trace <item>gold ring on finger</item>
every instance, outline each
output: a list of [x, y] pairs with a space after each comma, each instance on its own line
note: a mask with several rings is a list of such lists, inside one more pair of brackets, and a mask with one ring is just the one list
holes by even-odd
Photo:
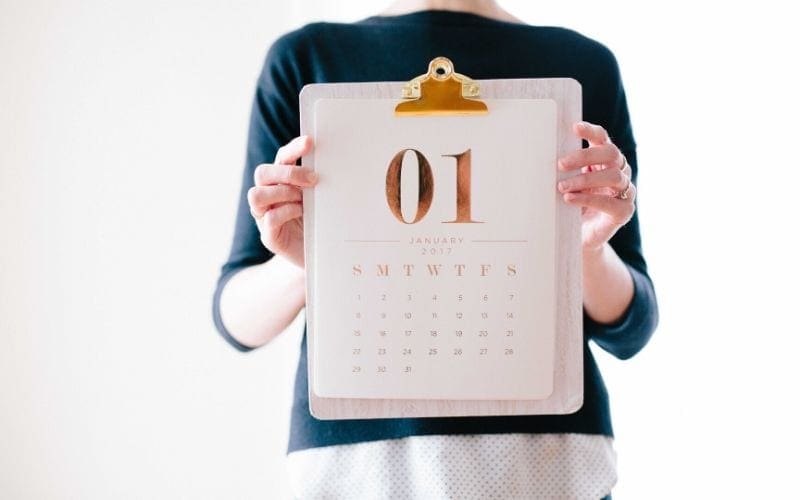
[[629, 198], [629, 194], [632, 184], [632, 183], [629, 177], [626, 187], [623, 191], [618, 192], [615, 196], [615, 198], [622, 200], [626, 200]]
[[620, 152], [621, 155], [623, 159], [623, 162], [619, 169], [624, 172], [628, 167], [629, 169], [629, 164], [628, 164], [626, 156], [622, 153]]

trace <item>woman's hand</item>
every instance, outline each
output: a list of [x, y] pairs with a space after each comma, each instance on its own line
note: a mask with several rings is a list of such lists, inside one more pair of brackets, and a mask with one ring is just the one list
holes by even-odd
[[254, 177], [255, 184], [248, 192], [248, 201], [251, 213], [255, 220], [260, 232], [262, 244], [275, 254], [280, 254], [299, 267], [304, 268], [304, 250], [302, 188], [315, 186], [318, 175], [306, 167], [296, 165], [296, 160], [313, 149], [310, 136], [299, 136], [280, 148], [273, 164], [259, 164], [255, 170]]
[[581, 169], [582, 174], [558, 182], [558, 187], [566, 203], [582, 207], [583, 281], [583, 305], [588, 316], [599, 323], [612, 324], [619, 322], [633, 300], [634, 292], [633, 279], [626, 265], [608, 244], [611, 237], [633, 216], [636, 189], [631, 182], [631, 169], [619, 149], [611, 142], [605, 128], [584, 121], [574, 124], [573, 129], [578, 136], [589, 141], [590, 147], [571, 152], [558, 160], [559, 168], [566, 171]]
[[564, 202], [582, 207], [582, 240], [584, 253], [599, 254], [616, 231], [630, 220], [635, 210], [634, 201], [636, 194], [636, 188], [631, 182], [631, 169], [620, 150], [611, 141], [604, 127], [586, 122], [578, 122], [572, 126], [576, 134], [589, 142], [590, 147], [574, 151], [558, 160], [559, 169], [567, 171], [581, 169], [582, 173], [558, 183], [558, 190], [563, 194]]

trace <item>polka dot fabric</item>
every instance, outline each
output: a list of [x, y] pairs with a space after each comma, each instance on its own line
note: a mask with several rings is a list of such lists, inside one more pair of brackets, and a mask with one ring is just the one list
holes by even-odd
[[405, 438], [312, 448], [289, 453], [287, 465], [295, 498], [307, 499], [599, 499], [609, 494], [616, 481], [616, 455], [611, 438], [601, 435], [573, 434], [509, 434], [444, 435], [411, 436]]

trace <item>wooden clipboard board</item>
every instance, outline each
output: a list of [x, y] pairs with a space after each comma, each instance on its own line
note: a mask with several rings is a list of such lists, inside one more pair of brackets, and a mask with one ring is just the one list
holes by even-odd
[[[334, 335], [316, 320], [317, 307], [315, 277], [319, 271], [315, 268], [315, 221], [318, 216], [314, 188], [303, 189], [306, 277], [306, 305], [309, 393], [310, 413], [318, 419], [344, 419], [547, 414], [565, 414], [577, 411], [583, 404], [582, 274], [580, 248], [580, 210], [557, 201], [555, 208], [555, 318], [552, 389], [548, 396], [534, 399], [440, 399], [432, 398], [322, 397], [315, 393], [315, 348], [318, 335]], [[300, 127], [302, 135], [311, 135], [316, 145], [325, 144], [325, 137], [318, 137], [315, 125], [315, 105], [322, 99], [384, 99], [396, 101], [395, 116], [413, 126], [412, 120], [425, 120], [427, 116], [463, 116], [462, 120], [469, 120], [471, 114], [491, 114], [493, 101], [505, 99], [553, 100], [556, 104], [556, 125], [555, 144], [556, 158], [582, 147], [581, 142], [571, 131], [571, 124], [581, 120], [581, 86], [575, 79], [567, 78], [473, 80], [454, 72], [453, 63], [443, 57], [432, 60], [428, 72], [408, 82], [335, 83], [305, 85], [300, 94]], [[315, 150], [301, 159], [303, 165], [315, 170]], [[558, 180], [574, 174], [557, 172]], [[339, 297], [328, 297], [324, 300], [335, 301]]]

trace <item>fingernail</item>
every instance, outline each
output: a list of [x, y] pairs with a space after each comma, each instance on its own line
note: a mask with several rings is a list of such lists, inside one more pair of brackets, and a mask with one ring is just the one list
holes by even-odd
[[558, 183], [558, 189], [563, 192], [564, 191], [567, 189], [567, 183], [564, 181], [562, 181]]
[[560, 170], [564, 170], [565, 168], [564, 163], [560, 160], [558, 160], [557, 163], [557, 165]]
[[305, 176], [307, 181], [312, 182], [317, 180], [318, 179], [318, 175], [316, 172], [310, 171], [312, 172], [307, 172]]

